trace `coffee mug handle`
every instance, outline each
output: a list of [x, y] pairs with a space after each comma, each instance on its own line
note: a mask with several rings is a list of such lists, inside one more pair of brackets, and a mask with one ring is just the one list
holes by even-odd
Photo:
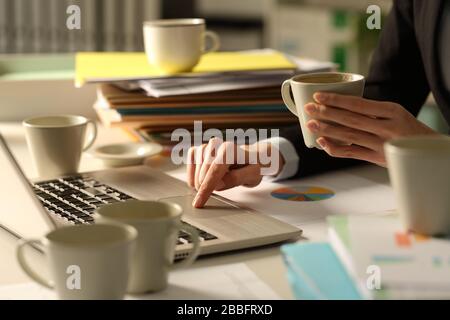
[[220, 48], [220, 39], [216, 32], [210, 31], [205, 31], [204, 35], [205, 39], [210, 38], [211, 40], [211, 48], [207, 49], [205, 48], [203, 49], [203, 53], [206, 53], [216, 51]]
[[89, 137], [89, 139], [85, 146], [84, 145], [83, 151], [85, 151], [91, 147], [95, 141], [97, 136], [97, 127], [96, 123], [92, 120], [89, 119], [87, 123], [87, 125], [91, 124], [92, 131]]
[[295, 103], [292, 99], [291, 95], [291, 91], [290, 80], [287, 80], [283, 82], [281, 91], [282, 97], [283, 100], [288, 109], [295, 115], [298, 117], [298, 116]]
[[200, 250], [200, 240], [198, 231], [194, 228], [190, 226], [183, 224], [181, 227], [177, 228], [177, 233], [179, 229], [180, 229], [190, 235], [192, 240], [193, 246], [188, 256], [181, 261], [173, 264], [170, 267], [171, 270], [175, 270], [186, 267], [190, 265], [195, 261], [199, 254]]
[[25, 247], [34, 244], [41, 244], [43, 243], [39, 240], [32, 239], [30, 240], [22, 240], [19, 244], [16, 250], [16, 256], [19, 264], [27, 275], [32, 279], [41, 285], [47, 288], [52, 289], [54, 288], [53, 284], [49, 281], [41, 276], [31, 268], [30, 267], [27, 261], [26, 262], [24, 251]]

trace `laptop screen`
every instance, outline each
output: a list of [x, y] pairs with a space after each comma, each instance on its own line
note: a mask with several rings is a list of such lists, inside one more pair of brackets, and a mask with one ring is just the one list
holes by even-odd
[[25, 238], [40, 238], [55, 227], [54, 225], [34, 194], [31, 186], [21, 170], [9, 149], [2, 135], [0, 133], [0, 226], [18, 236]]

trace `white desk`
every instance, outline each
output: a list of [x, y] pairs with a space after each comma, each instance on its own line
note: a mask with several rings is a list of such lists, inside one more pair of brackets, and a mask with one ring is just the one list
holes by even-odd
[[[274, 216], [283, 220], [290, 220], [294, 214], [299, 220], [297, 224], [303, 229], [305, 238], [309, 240], [320, 241], [326, 240], [326, 227], [325, 217], [330, 214], [365, 213], [393, 208], [393, 197], [387, 181], [387, 175], [385, 169], [374, 167], [366, 167], [352, 170], [348, 173], [324, 175], [316, 178], [303, 179], [302, 183], [310, 184], [315, 183], [333, 186], [334, 190], [338, 190], [335, 202], [328, 202], [329, 205], [320, 205], [304, 204], [301, 208], [299, 203], [280, 202], [279, 208], [286, 208], [286, 210], [277, 210]], [[202, 258], [194, 264], [191, 268], [223, 265], [232, 263], [243, 262], [277, 293], [283, 298], [288, 299], [292, 297], [285, 275], [285, 268], [283, 264], [278, 245], [231, 253], [226, 253]], [[15, 251], [17, 240], [4, 230], [0, 231], [0, 285], [30, 282], [29, 278], [24, 274], [16, 262]], [[16, 158], [28, 177], [36, 177], [27, 149], [23, 131], [20, 125], [16, 123], [0, 123], [0, 130], [6, 139]], [[237, 191], [233, 190], [222, 193], [235, 201], [243, 202], [246, 206], [255, 207], [261, 197], [266, 197], [267, 189], [274, 188], [273, 184], [266, 182], [254, 189], [241, 188]], [[100, 126], [98, 138], [96, 144], [104, 144], [114, 142], [129, 141], [128, 136], [119, 129], [107, 129]], [[148, 164], [160, 168], [173, 176], [183, 177], [184, 168], [170, 166], [167, 159], [149, 159]], [[80, 171], [103, 169], [101, 162], [84, 155], [81, 162]], [[35, 253], [38, 268], [45, 272], [42, 257]], [[346, 206], [346, 202], [351, 201], [351, 195], [355, 195], [355, 202]], [[289, 181], [289, 186], [300, 181]], [[318, 212], [312, 219], [311, 212]], [[288, 211], [294, 209], [294, 213]]]

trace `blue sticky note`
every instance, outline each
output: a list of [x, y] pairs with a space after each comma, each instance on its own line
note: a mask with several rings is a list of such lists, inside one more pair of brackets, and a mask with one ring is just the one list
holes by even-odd
[[341, 299], [358, 300], [362, 299], [354, 283], [331, 247], [328, 243], [301, 243], [299, 244], [289, 244], [281, 247], [285, 263], [288, 269], [287, 277], [296, 299], [329, 299], [334, 300]]

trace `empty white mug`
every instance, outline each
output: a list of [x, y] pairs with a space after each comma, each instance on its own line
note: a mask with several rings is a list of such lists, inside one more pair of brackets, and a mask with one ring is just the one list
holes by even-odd
[[[91, 147], [95, 140], [97, 135], [97, 128], [95, 122], [82, 116], [74, 115], [60, 115], [56, 116], [46, 116], [29, 118], [23, 121], [23, 125], [25, 128], [27, 142], [35, 168], [40, 177], [53, 177], [76, 173], [78, 169], [82, 152]], [[91, 125], [91, 132], [87, 141], [86, 138], [87, 125]]]
[[417, 136], [398, 138], [387, 142], [384, 147], [390, 179], [395, 193], [399, 215], [405, 228], [426, 235], [450, 235], [450, 198], [449, 194], [450, 186], [450, 137], [437, 136]]
[[[123, 299], [126, 292], [131, 259], [134, 243], [137, 237], [137, 232], [133, 227], [124, 225], [107, 225], [98, 224], [92, 225], [71, 226], [60, 228], [50, 232], [42, 239], [23, 240], [17, 248], [17, 258], [20, 265], [27, 275], [41, 285], [50, 289], [55, 289], [60, 299]], [[39, 245], [43, 247], [50, 270], [51, 279], [46, 279], [31, 268], [25, 258], [24, 249], [30, 245]]]
[[[218, 34], [206, 30], [205, 19], [193, 18], [195, 19], [172, 19], [148, 21], [143, 24], [145, 50], [150, 64], [158, 68], [163, 73], [170, 74], [190, 71], [199, 61], [203, 53], [219, 50], [220, 45]], [[206, 50], [205, 41], [206, 37], [211, 39], [211, 47]]]
[[[170, 270], [176, 269], [187, 266], [194, 262], [198, 255], [200, 247], [199, 236], [197, 230], [181, 222], [182, 208], [178, 204], [156, 201], [129, 200], [131, 201], [121, 202], [105, 205], [99, 208], [94, 215], [95, 222], [104, 223], [124, 223], [135, 227], [138, 232], [135, 252], [133, 256], [130, 278], [128, 288], [128, 293], [141, 293], [158, 291], [166, 288], [168, 283], [168, 275]], [[192, 241], [192, 248], [186, 255], [186, 259], [173, 263], [176, 244], [180, 230], [190, 234]]]

